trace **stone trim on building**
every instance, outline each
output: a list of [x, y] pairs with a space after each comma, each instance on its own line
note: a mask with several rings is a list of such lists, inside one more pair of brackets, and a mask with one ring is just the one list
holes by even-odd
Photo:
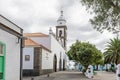
[[23, 76], [39, 76], [40, 74], [38, 70], [30, 69], [24, 69], [23, 72]]
[[53, 69], [42, 69], [40, 75], [52, 73], [53, 71]]

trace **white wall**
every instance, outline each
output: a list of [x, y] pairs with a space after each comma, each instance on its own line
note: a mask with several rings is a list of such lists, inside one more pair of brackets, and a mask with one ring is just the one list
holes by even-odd
[[49, 52], [43, 49], [42, 50], [42, 69], [53, 69], [53, 65], [52, 64], [53, 60], [52, 57], [53, 59], [52, 53]]
[[47, 37], [31, 37], [31, 39], [40, 44], [41, 44], [49, 49], [51, 49], [51, 41], [49, 36]]
[[[65, 50], [64, 49], [60, 44], [54, 37], [54, 36], [51, 35], [51, 47], [52, 55], [54, 56], [55, 53], [57, 57], [57, 68], [59, 68], [59, 63], [60, 57], [60, 53], [62, 53], [61, 57], [62, 61], [61, 69], [62, 67], [63, 69], [63, 59], [65, 55]], [[53, 65], [53, 62], [52, 63]]]
[[[23, 69], [35, 69], [33, 68], [34, 64], [34, 48], [32, 47], [27, 47], [23, 48]], [[25, 61], [25, 55], [30, 55], [30, 61]]]
[[[53, 37], [55, 36], [50, 35], [48, 39], [50, 40], [47, 40], [52, 42], [50, 42], [51, 44], [51, 50], [52, 52], [51, 53], [43, 49], [42, 50], [42, 69], [53, 69], [53, 64], [54, 54], [56, 54], [57, 58], [57, 68], [59, 68], [60, 52], [61, 54], [61, 60], [62, 58], [62, 61], [65, 56], [65, 51], [58, 41]], [[34, 40], [36, 40], [38, 42], [40, 38], [36, 38], [38, 39], [34, 38]], [[44, 39], [46, 38], [43, 38], [43, 40], [41, 39], [44, 43], [46, 43]], [[62, 63], [61, 68], [63, 68], [63, 60]], [[48, 58], [46, 58], [47, 56], [47, 52], [48, 54]], [[32, 39], [33, 39], [33, 38], [32, 37]], [[44, 44], [43, 43], [43, 45], [44, 45]]]
[[[42, 69], [53, 69], [53, 64], [54, 54], [56, 54], [57, 58], [57, 68], [59, 68], [60, 53], [61, 53], [61, 57], [62, 61], [61, 64], [62, 62], [61, 68], [63, 68], [63, 58], [65, 58], [65, 51], [63, 47], [61, 45], [55, 38], [54, 36], [50, 35], [47, 37], [30, 37], [31, 39], [38, 43], [43, 45], [52, 51], [51, 52], [50, 54], [48, 51], [47, 51], [43, 49], [42, 50]], [[48, 59], [46, 58], [47, 54], [48, 52]]]
[[13, 36], [15, 35], [10, 34], [7, 32], [0, 29], [0, 41], [6, 44], [6, 57], [5, 72], [5, 80], [19, 80], [20, 76], [20, 43], [17, 44], [16, 41], [17, 37]]

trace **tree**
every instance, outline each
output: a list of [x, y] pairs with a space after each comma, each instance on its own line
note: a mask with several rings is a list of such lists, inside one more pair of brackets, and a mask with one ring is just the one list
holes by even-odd
[[102, 52], [101, 54], [100, 50], [99, 50], [94, 46], [96, 45], [91, 44], [88, 42], [81, 42], [77, 40], [73, 45], [72, 43], [72, 47], [71, 45], [70, 49], [67, 54], [68, 54], [69, 58], [76, 61], [77, 62], [81, 63], [86, 69], [88, 66], [88, 65], [93, 64], [93, 65], [100, 64], [102, 60]]
[[103, 55], [104, 54], [100, 53], [102, 52], [97, 50], [96, 54], [94, 56], [94, 62], [97, 68], [95, 69], [98, 69], [98, 66], [99, 64], [102, 65], [104, 64]]
[[112, 39], [111, 38], [109, 43], [108, 41], [108, 45], [106, 47], [106, 51], [104, 53], [105, 63], [112, 63], [110, 62], [118, 64], [118, 62], [120, 59], [120, 40], [117, 38], [119, 37]]
[[120, 0], [81, 0], [79, 1], [83, 4], [82, 5], [86, 6], [87, 10], [90, 10], [88, 11], [95, 14], [95, 15], [93, 19], [90, 19], [90, 21], [94, 28], [99, 31], [102, 32], [106, 29], [109, 31], [114, 32], [119, 32], [120, 30], [120, 25], [119, 27], [120, 23]]

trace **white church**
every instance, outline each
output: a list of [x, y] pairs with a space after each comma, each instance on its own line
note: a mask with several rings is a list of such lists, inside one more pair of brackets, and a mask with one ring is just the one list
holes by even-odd
[[26, 76], [37, 76], [43, 74], [52, 73], [50, 72], [55, 72], [63, 70], [67, 69], [66, 68], [66, 64], [67, 58], [66, 51], [67, 35], [67, 30], [66, 21], [63, 15], [63, 11], [61, 11], [61, 14], [57, 21], [56, 32], [56, 33], [55, 35], [50, 27], [49, 34], [39, 33], [25, 33], [24, 35], [27, 39], [25, 41], [25, 48], [23, 50], [23, 75]]

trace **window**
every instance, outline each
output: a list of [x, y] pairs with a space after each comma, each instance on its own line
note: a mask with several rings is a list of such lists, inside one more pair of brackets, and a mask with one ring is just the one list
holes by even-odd
[[2, 44], [0, 44], [0, 55], [3, 55], [4, 53], [4, 48]]
[[60, 30], [59, 33], [59, 37], [62, 37], [62, 30]]
[[25, 55], [25, 61], [30, 61], [30, 55]]

